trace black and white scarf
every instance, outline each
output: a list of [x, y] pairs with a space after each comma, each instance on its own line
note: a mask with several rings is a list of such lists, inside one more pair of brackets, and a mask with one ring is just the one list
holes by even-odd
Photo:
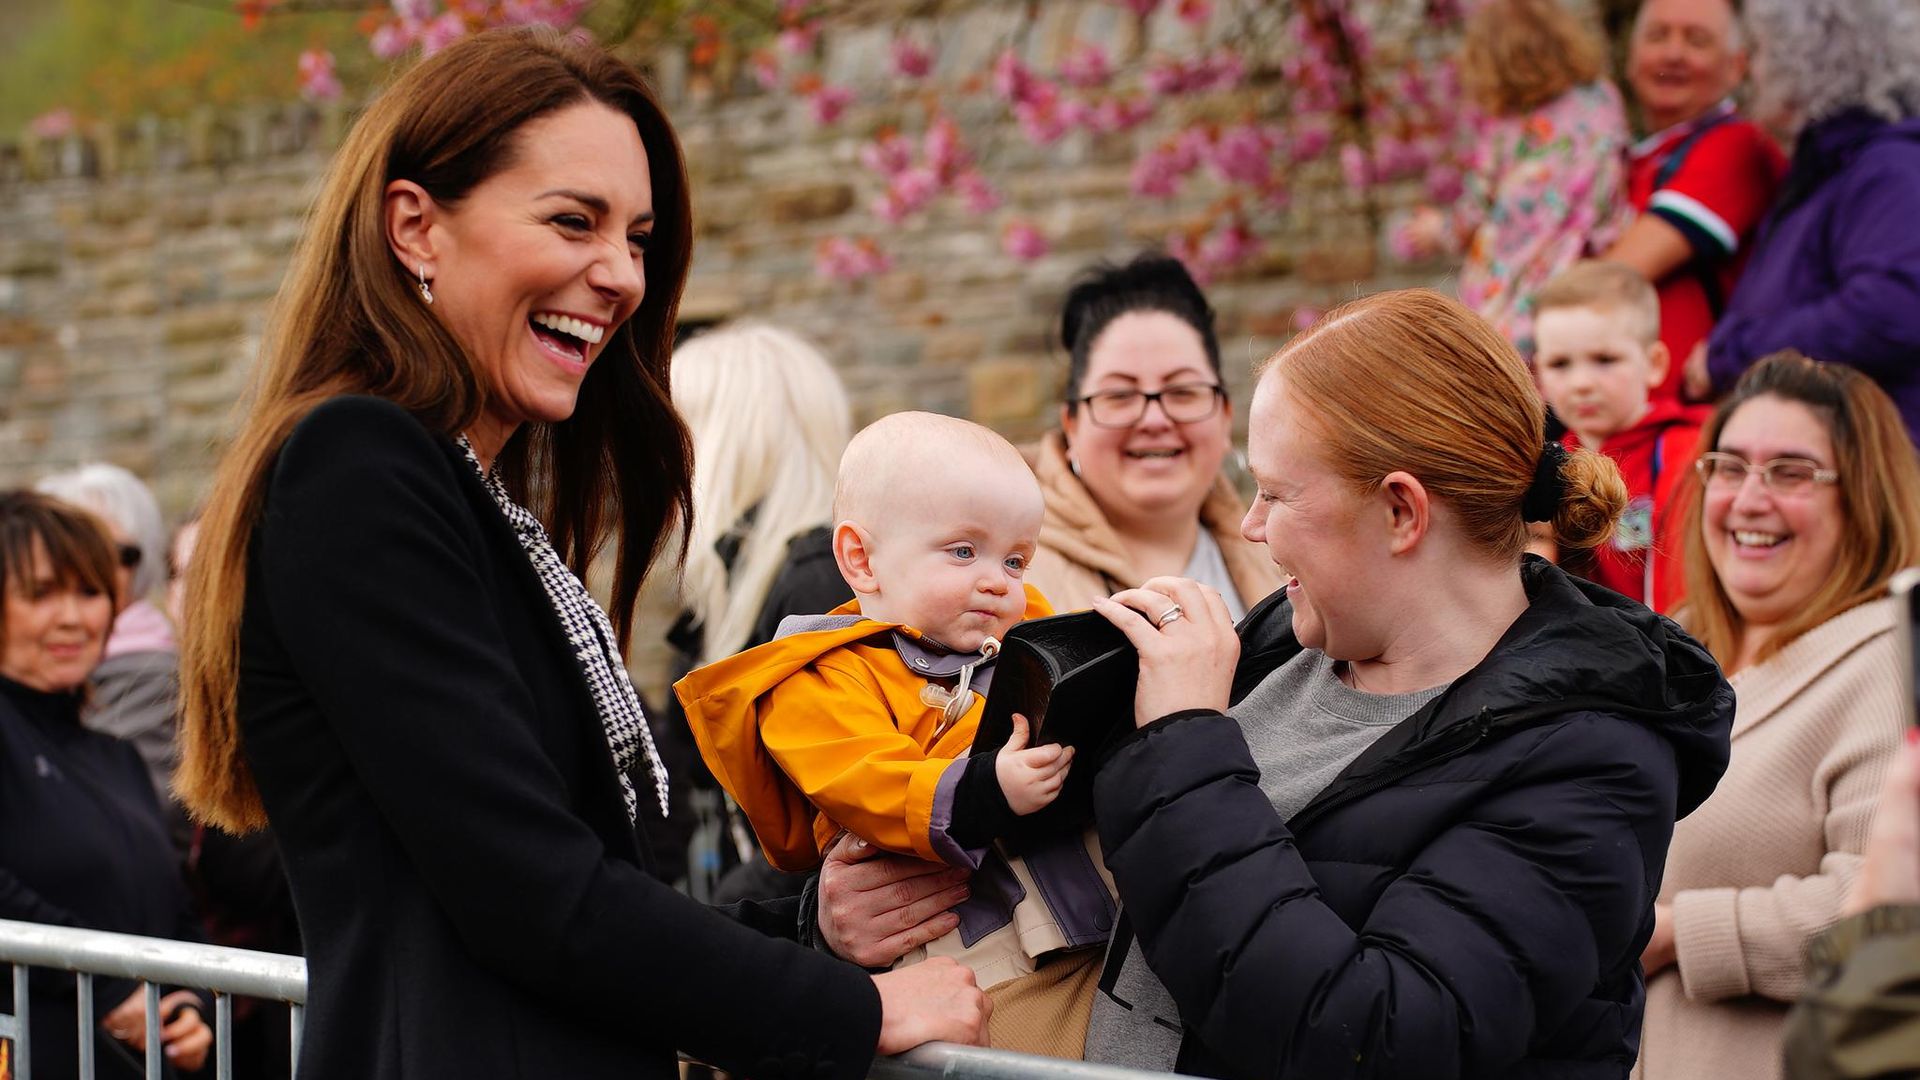
[[531, 512], [514, 502], [495, 473], [482, 467], [464, 434], [457, 439], [461, 449], [513, 529], [564, 628], [587, 683], [604, 728], [630, 823], [637, 822], [638, 798], [629, 773], [638, 753], [644, 753], [663, 819], [668, 813], [667, 773], [656, 748], [642, 706], [616, 644], [616, 636], [607, 615], [557, 553], [540, 522]]

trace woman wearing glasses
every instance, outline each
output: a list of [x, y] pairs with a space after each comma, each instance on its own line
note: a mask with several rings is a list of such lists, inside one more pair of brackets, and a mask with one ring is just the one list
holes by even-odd
[[1213, 311], [1186, 269], [1173, 258], [1147, 253], [1122, 266], [1103, 264], [1090, 268], [1065, 298], [1060, 339], [1071, 360], [1059, 428], [1033, 450], [1033, 464], [1046, 496], [1046, 519], [1029, 579], [1061, 611], [1090, 607], [1094, 600], [1166, 574], [1193, 578], [1219, 589], [1235, 618], [1280, 585], [1277, 567], [1238, 534], [1243, 502], [1220, 470], [1231, 449], [1232, 409], [1222, 382]]
[[1802, 993], [1806, 943], [1840, 915], [1847, 888], [1859, 867], [1876, 797], [1904, 728], [1889, 578], [1902, 567], [1920, 563], [1920, 469], [1893, 402], [1867, 377], [1854, 369], [1781, 352], [1751, 368], [1705, 428], [1684, 558], [1689, 604], [1679, 617], [1727, 670], [1738, 696], [1729, 767], [1712, 799], [1676, 827], [1656, 913], [1656, 931], [1642, 958], [1649, 984], [1638, 1074], [1647, 1078], [1768, 1077], [1781, 1073], [1780, 1031], [1789, 1005]]

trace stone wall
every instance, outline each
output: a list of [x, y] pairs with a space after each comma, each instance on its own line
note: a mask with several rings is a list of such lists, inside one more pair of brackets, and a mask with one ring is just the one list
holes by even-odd
[[[118, 461], [150, 480], [168, 513], [183, 513], [201, 494], [260, 338], [265, 316], [316, 181], [349, 118], [343, 110], [287, 105], [128, 123], [106, 133], [55, 141], [0, 143], [0, 487], [27, 482], [44, 471], [95, 458]], [[917, 128], [923, 107], [912, 97], [859, 105], [835, 128], [816, 127], [804, 102], [748, 89], [743, 75], [725, 93], [669, 56], [653, 58], [657, 77], [684, 139], [693, 176], [699, 239], [684, 315], [700, 321], [747, 314], [790, 324], [820, 342], [845, 375], [861, 420], [909, 406], [975, 417], [1018, 439], [1038, 435], [1055, 415], [1064, 361], [1050, 344], [1057, 304], [1079, 266], [1153, 245], [1206, 204], [1206, 191], [1171, 205], [1137, 199], [1128, 189], [1134, 148], [1165, 133], [1151, 128], [1099, 139], [1080, 134], [1041, 150], [1008, 131], [982, 144], [1008, 205], [983, 220], [944, 208], [889, 234], [896, 268], [857, 285], [817, 278], [812, 269], [815, 244], [829, 234], [878, 230], [863, 208], [880, 188], [857, 164], [858, 146], [883, 124]], [[1244, 403], [1249, 369], [1285, 339], [1297, 309], [1432, 278], [1383, 268], [1359, 204], [1332, 170], [1298, 186], [1280, 252], [1213, 288], [1231, 386]], [[1027, 5], [981, 0], [914, 29], [941, 47], [935, 82], [977, 70], [1006, 43]], [[1047, 66], [1076, 38], [1101, 42], [1120, 56], [1137, 46], [1133, 20], [1105, 0], [1049, 0], [1025, 42], [1032, 61]], [[823, 38], [823, 70], [832, 81], [870, 87], [880, 83], [893, 30], [885, 3], [870, 24], [842, 26]], [[1051, 254], [1025, 264], [1000, 253], [1000, 227], [1015, 217], [1040, 224], [1052, 241]], [[1260, 115], [1276, 101], [1271, 75], [1217, 104], [1223, 115]], [[1151, 25], [1149, 46], [1166, 46], [1179, 30], [1168, 17]]]

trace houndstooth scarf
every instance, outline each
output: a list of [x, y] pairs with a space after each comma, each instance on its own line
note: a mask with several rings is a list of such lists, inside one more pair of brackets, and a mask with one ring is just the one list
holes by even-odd
[[609, 618], [559, 556], [540, 522], [530, 512], [513, 501], [495, 473], [483, 468], [464, 434], [457, 442], [516, 534], [569, 638], [604, 727], [630, 823], [637, 823], [638, 798], [629, 773], [639, 751], [644, 753], [663, 819], [668, 813], [667, 773], [656, 748], [638, 695], [620, 655]]

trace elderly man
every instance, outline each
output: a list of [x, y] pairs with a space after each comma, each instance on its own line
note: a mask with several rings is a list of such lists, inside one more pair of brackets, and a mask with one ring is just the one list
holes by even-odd
[[[1646, 0], [1637, 15], [1630, 46], [1628, 77], [1650, 134], [1631, 150], [1628, 192], [1639, 218], [1605, 257], [1633, 266], [1657, 286], [1661, 309], [1661, 338], [1677, 362], [1695, 356], [1723, 310], [1745, 255], [1745, 246], [1771, 203], [1786, 163], [1780, 149], [1758, 126], [1736, 115], [1729, 96], [1746, 74], [1747, 56], [1739, 22], [1729, 0]], [[1655, 394], [1656, 399], [1681, 397], [1684, 365], [1676, 362]]]

